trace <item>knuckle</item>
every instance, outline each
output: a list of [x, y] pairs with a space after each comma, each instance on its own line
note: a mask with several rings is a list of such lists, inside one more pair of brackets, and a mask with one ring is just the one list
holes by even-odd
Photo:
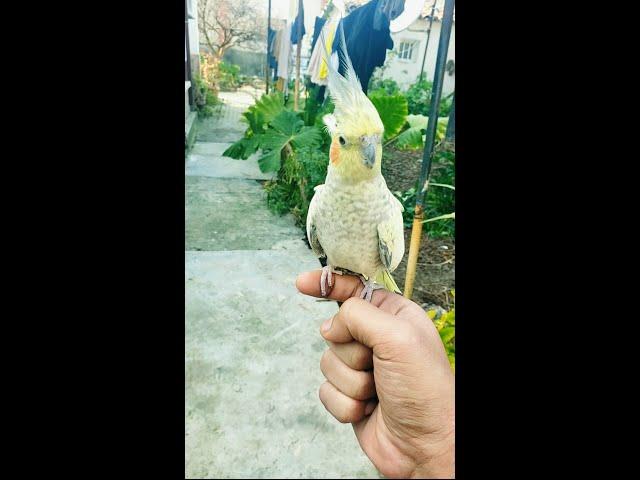
[[330, 361], [330, 351], [328, 348], [323, 354], [320, 360], [320, 368], [323, 374], [326, 374], [326, 371]]
[[338, 420], [342, 423], [352, 423], [357, 421], [361, 419], [362, 413], [362, 408], [358, 401], [353, 400], [347, 405], [341, 414]]
[[365, 400], [369, 398], [371, 394], [372, 387], [373, 381], [370, 374], [366, 373], [363, 373], [355, 385], [354, 388], [353, 398], [357, 400]]
[[351, 363], [355, 369], [361, 370], [366, 368], [369, 366], [371, 354], [366, 348], [363, 348], [359, 346], [352, 352], [351, 359]]
[[394, 335], [394, 340], [398, 343], [404, 346], [409, 347], [413, 347], [419, 344], [419, 336], [417, 330], [413, 325], [409, 324], [404, 324], [403, 328], [397, 330]]

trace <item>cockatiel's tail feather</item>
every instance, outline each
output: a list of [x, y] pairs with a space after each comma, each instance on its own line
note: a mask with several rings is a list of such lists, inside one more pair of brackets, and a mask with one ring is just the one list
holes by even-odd
[[374, 278], [375, 282], [379, 284], [384, 286], [385, 289], [398, 294], [402, 294], [402, 293], [391, 275], [387, 270], [383, 270], [377, 274]]

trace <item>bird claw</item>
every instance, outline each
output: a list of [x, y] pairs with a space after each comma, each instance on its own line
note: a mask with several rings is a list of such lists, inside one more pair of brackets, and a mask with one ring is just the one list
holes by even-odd
[[384, 289], [384, 286], [378, 284], [371, 278], [367, 280], [365, 277], [360, 275], [359, 277], [364, 285], [364, 287], [360, 294], [360, 298], [366, 300], [367, 302], [371, 302], [374, 289], [375, 290], [380, 289]]
[[321, 293], [322, 297], [326, 297], [331, 290], [333, 286], [333, 274], [337, 274], [342, 275], [342, 272], [335, 270], [332, 266], [328, 265], [322, 268], [321, 278], [320, 281]]

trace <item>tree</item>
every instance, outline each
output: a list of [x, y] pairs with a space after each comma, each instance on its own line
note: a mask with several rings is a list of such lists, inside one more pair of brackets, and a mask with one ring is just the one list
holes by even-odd
[[198, 24], [200, 32], [204, 41], [209, 48], [215, 62], [221, 61], [226, 51], [235, 46], [251, 44], [265, 39], [266, 22], [264, 20], [264, 15], [257, 6], [255, 0], [245, 0], [241, 1], [233, 0], [200, 0], [198, 6]]

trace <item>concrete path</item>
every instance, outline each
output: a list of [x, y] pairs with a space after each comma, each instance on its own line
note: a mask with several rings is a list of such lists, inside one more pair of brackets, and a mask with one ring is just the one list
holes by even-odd
[[339, 424], [326, 411], [318, 399], [317, 390], [324, 379], [319, 368], [319, 359], [326, 346], [317, 330], [322, 320], [336, 312], [335, 302], [320, 301], [298, 294], [294, 284], [298, 272], [321, 267], [303, 240], [304, 232], [295, 226], [292, 217], [274, 215], [267, 208], [260, 180], [268, 177], [260, 172], [255, 157], [245, 161], [221, 158], [222, 151], [245, 131], [239, 115], [254, 100], [249, 94], [239, 93], [222, 95], [225, 105], [219, 117], [199, 125], [197, 141], [186, 163], [185, 314], [185, 478], [381, 478], [360, 449], [351, 426]]

